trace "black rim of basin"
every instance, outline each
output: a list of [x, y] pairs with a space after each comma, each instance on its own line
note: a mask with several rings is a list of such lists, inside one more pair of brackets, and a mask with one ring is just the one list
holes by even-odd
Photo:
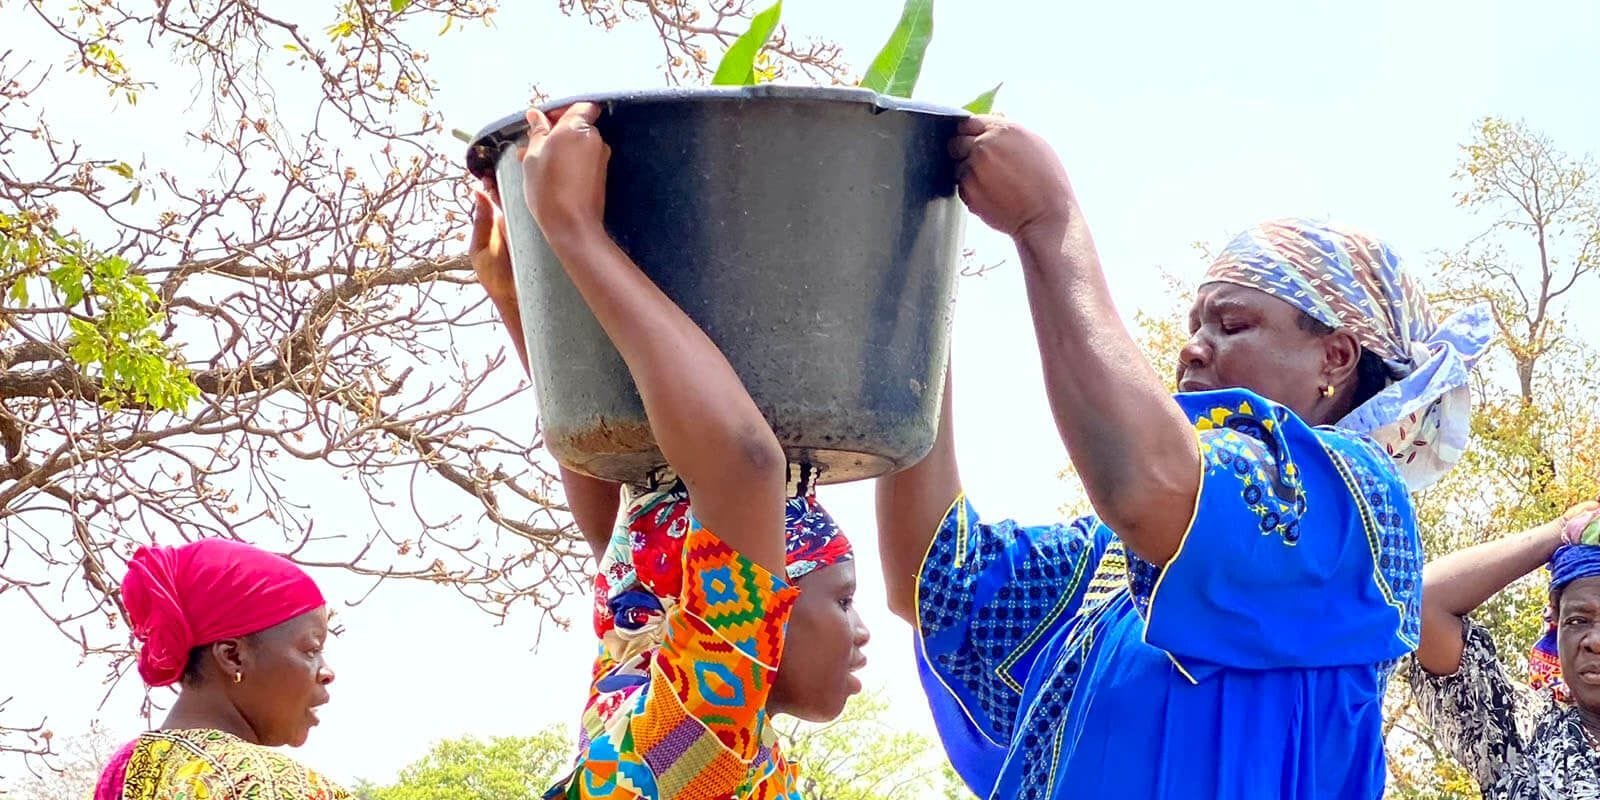
[[[760, 84], [755, 86], [678, 88], [646, 90], [626, 90], [573, 96], [538, 104], [540, 109], [546, 111], [565, 107], [577, 102], [596, 102], [607, 112], [617, 103], [679, 102], [689, 100], [717, 100], [781, 99], [856, 103], [872, 107], [875, 113], [897, 111], [960, 118], [971, 116], [968, 111], [903, 98], [881, 95], [868, 89], [849, 87], [827, 87]], [[521, 138], [528, 127], [524, 111], [500, 119], [481, 129], [469, 147], [466, 156], [467, 169], [474, 177], [483, 178], [492, 176], [503, 149]]]

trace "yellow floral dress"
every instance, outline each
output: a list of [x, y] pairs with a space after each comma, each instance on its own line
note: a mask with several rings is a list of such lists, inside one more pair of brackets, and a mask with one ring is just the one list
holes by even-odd
[[274, 750], [247, 742], [230, 734], [214, 730], [169, 730], [146, 733], [137, 740], [126, 768], [122, 796], [123, 800], [353, 800], [354, 796], [325, 777]]

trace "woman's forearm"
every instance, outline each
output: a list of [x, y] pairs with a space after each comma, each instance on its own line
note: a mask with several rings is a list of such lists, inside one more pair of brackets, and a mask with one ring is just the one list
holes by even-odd
[[1198, 444], [1194, 430], [1120, 321], [1081, 212], [1074, 206], [1057, 224], [1040, 227], [1017, 238], [1038, 341], [1048, 397], [1059, 432], [1096, 512], [1133, 552], [1152, 563], [1164, 564], [1175, 554], [1194, 510], [1200, 477]]
[[1522, 532], [1490, 541], [1446, 555], [1426, 565], [1423, 572], [1422, 629], [1416, 657], [1424, 669], [1435, 675], [1453, 674], [1459, 669], [1463, 646], [1461, 618], [1469, 614], [1512, 583], [1545, 564], [1561, 544], [1561, 519]]
[[775, 574], [783, 572], [783, 496], [786, 472], [784, 453], [766, 421], [723, 354], [702, 330], [635, 265], [598, 225], [546, 235], [572, 281], [623, 358], [640, 393], [654, 438], [664, 457], [688, 487], [697, 517], [738, 551]]

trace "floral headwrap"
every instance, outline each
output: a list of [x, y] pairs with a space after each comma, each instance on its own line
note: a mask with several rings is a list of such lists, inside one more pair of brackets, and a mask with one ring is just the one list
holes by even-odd
[[1382, 359], [1392, 383], [1337, 424], [1369, 435], [1387, 449], [1409, 487], [1415, 492], [1435, 482], [1459, 459], [1468, 439], [1470, 416], [1469, 373], [1490, 342], [1492, 330], [1487, 306], [1480, 303], [1436, 325], [1424, 298], [1386, 244], [1363, 233], [1341, 226], [1292, 218], [1264, 222], [1234, 238], [1211, 265], [1205, 280], [1254, 288], [1284, 300], [1325, 325], [1350, 331], [1363, 348]]
[[[1550, 590], [1552, 595], [1578, 579], [1600, 576], [1600, 506], [1591, 503], [1576, 507], [1577, 513], [1569, 512], [1563, 528], [1563, 539], [1566, 543], [1556, 551], [1549, 564], [1551, 573]], [[1557, 641], [1558, 611], [1553, 604], [1546, 610], [1546, 626], [1542, 636], [1534, 645], [1529, 656], [1529, 684], [1538, 690], [1549, 688], [1558, 700], [1570, 703], [1570, 693], [1562, 680]]]
[[[624, 511], [597, 574], [594, 620], [596, 634], [604, 639], [647, 629], [679, 595], [682, 584], [682, 549], [689, 526], [690, 499], [680, 479], [667, 479], [661, 488], [638, 492]], [[793, 466], [788, 499], [785, 506], [786, 536], [785, 547], [787, 579], [792, 583], [821, 568], [853, 560], [853, 546], [815, 496], [815, 475], [809, 468]]]

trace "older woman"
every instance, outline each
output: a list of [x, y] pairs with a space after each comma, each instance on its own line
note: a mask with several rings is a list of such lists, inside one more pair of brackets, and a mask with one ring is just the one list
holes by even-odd
[[[599, 559], [595, 623], [601, 642], [583, 715], [576, 764], [546, 797], [669, 800], [798, 798], [798, 773], [779, 748], [771, 716], [783, 713], [814, 721], [834, 719], [861, 685], [854, 676], [869, 636], [853, 606], [855, 575], [851, 546], [815, 500], [808, 471], [788, 465], [776, 437], [718, 347], [616, 245], [602, 226], [608, 149], [593, 125], [600, 108], [584, 102], [558, 113], [554, 123], [539, 111], [529, 111], [530, 142], [524, 162], [527, 206], [582, 297], [625, 361], [641, 396], [648, 422], [673, 475], [652, 486], [629, 487], [629, 504], [612, 534], [620, 487], [563, 469], [563, 483], [576, 521]], [[479, 201], [473, 245], [473, 266], [524, 356], [510, 262], [487, 196]]]
[[[1428, 564], [1424, 572], [1422, 641], [1409, 668], [1409, 681], [1423, 716], [1456, 759], [1475, 777], [1486, 800], [1541, 800], [1545, 798], [1600, 798], [1600, 609], [1600, 504], [1589, 502], [1568, 510], [1562, 517], [1527, 531], [1453, 553]], [[1511, 583], [1548, 562], [1551, 571], [1549, 624], [1529, 657], [1532, 687], [1511, 681], [1487, 631], [1467, 618], [1471, 612]]]
[[328, 613], [321, 591], [305, 572], [288, 560], [238, 541], [205, 539], [178, 547], [143, 547], [134, 554], [120, 594], [139, 646], [138, 671], [149, 687], [179, 685], [178, 696], [160, 729], [144, 734], [118, 751], [101, 775], [94, 800], [172, 800], [176, 798], [250, 798], [254, 800], [334, 800], [351, 796], [316, 772], [269, 748], [302, 745], [318, 721], [316, 708], [327, 702], [333, 674], [322, 654], [328, 634]]
[[1377, 798], [1384, 792], [1381, 699], [1393, 664], [1418, 644], [1421, 553], [1409, 492], [1442, 474], [1466, 441], [1467, 372], [1488, 338], [1481, 308], [1439, 327], [1388, 246], [1355, 230], [1301, 220], [1265, 222], [1234, 239], [1212, 266], [1189, 316], [1190, 339], [1178, 355], [1179, 396], [1169, 395], [1119, 320], [1083, 216], [1061, 163], [1038, 136], [999, 118], [968, 120], [951, 149], [961, 160], [961, 193], [975, 214], [1017, 242], [1056, 424], [1097, 515], [1066, 526], [1031, 528], [985, 523], [961, 490], [949, 415], [930, 457], [879, 484], [880, 543], [892, 605], [918, 627], [931, 700], [952, 758], [977, 794], [997, 798]]

